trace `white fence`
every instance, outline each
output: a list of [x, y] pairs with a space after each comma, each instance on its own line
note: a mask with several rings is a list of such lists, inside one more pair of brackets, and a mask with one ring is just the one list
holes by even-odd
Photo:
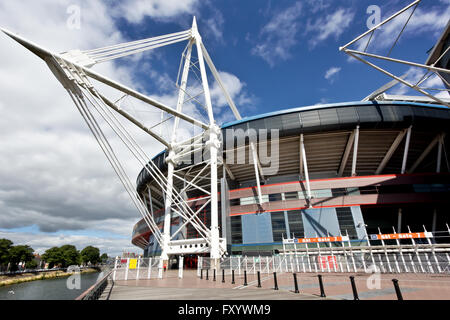
[[[231, 256], [221, 261], [220, 268], [224, 270], [226, 274], [230, 274], [232, 269], [238, 275], [242, 274], [244, 270], [249, 274], [279, 272], [297, 272], [302, 273], [312, 272], [356, 273], [360, 272], [369, 273], [377, 272], [384, 273], [431, 273], [435, 274], [450, 273], [450, 247], [423, 247], [417, 246], [413, 248], [392, 248], [388, 246], [383, 247], [357, 248], [350, 250], [339, 249], [327, 252], [326, 250], [317, 251], [310, 249], [306, 252], [287, 252], [281, 255], [271, 256]], [[202, 270], [210, 269], [210, 259], [205, 257], [198, 257], [197, 275], [200, 276]]]
[[137, 280], [141, 279], [162, 278], [163, 270], [162, 259], [158, 257], [154, 258], [117, 258], [115, 262], [114, 269], [112, 275], [114, 281], [119, 280]]

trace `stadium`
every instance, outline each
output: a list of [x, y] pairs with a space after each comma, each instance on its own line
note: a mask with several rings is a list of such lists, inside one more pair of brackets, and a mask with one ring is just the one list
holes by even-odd
[[[0, 30], [45, 61], [54, 75], [65, 88], [142, 217], [135, 225], [132, 234], [132, 243], [144, 251], [144, 257], [155, 257], [159, 273], [175, 260], [180, 266], [195, 267], [207, 262], [214, 270], [231, 261], [233, 256], [244, 257], [247, 265], [247, 256], [271, 256], [273, 267], [277, 257], [290, 255], [307, 260], [311, 271], [311, 260], [316, 268], [325, 260], [336, 270], [338, 260], [357, 272], [356, 257], [365, 270], [369, 253], [373, 266], [377, 257], [382, 270], [391, 271], [393, 262], [398, 272], [416, 269], [417, 263], [423, 272], [441, 272], [448, 269], [450, 232], [447, 208], [450, 202], [450, 171], [447, 136], [450, 126], [449, 72], [450, 46], [450, 23], [430, 52], [425, 65], [350, 48], [360, 40], [368, 38], [366, 50], [377, 29], [413, 7], [412, 14], [421, 0], [417, 0], [339, 49], [343, 52], [394, 79], [361, 101], [306, 106], [242, 118], [203, 42], [194, 16], [191, 28], [183, 31], [91, 50], [72, 50], [57, 54], [5, 29]], [[188, 42], [181, 55], [176, 83], [177, 98], [176, 107], [166, 104], [92, 70], [93, 65], [181, 42]], [[134, 186], [101, 126], [108, 127], [142, 168]], [[166, 147], [152, 159], [118, 118], [116, 114], [132, 123], [133, 127]], [[215, 116], [224, 110], [213, 107], [208, 71], [236, 120], [219, 125]], [[398, 76], [367, 60], [368, 58], [381, 60], [422, 69], [421, 79], [408, 79], [407, 74]], [[386, 93], [398, 83], [419, 92], [421, 96], [392, 95]], [[149, 110], [157, 111], [162, 118], [153, 116], [150, 123], [136, 113], [130, 100]], [[425, 88], [426, 80], [433, 76], [439, 78], [445, 88]], [[164, 122], [172, 128], [163, 132]], [[179, 132], [189, 133], [180, 140]], [[429, 90], [437, 90], [440, 94], [429, 94]], [[398, 264], [398, 258], [403, 260], [402, 270]], [[152, 267], [152, 259], [148, 259], [149, 271]]]
[[[221, 237], [225, 237], [229, 254], [258, 255], [271, 255], [283, 250], [283, 239], [329, 237], [348, 235], [353, 246], [366, 245], [368, 235], [382, 233], [403, 232], [443, 231], [447, 229], [447, 208], [450, 203], [450, 180], [447, 153], [449, 140], [445, 139], [450, 127], [450, 112], [447, 107], [434, 104], [399, 101], [368, 101], [304, 107], [260, 115], [225, 124], [221, 127], [224, 146], [223, 155], [225, 159], [240, 148], [245, 151], [243, 164], [229, 163], [220, 170], [221, 188], [219, 209]], [[256, 132], [278, 131], [279, 166], [276, 174], [260, 176], [261, 203], [258, 192], [258, 183], [251, 158], [251, 148], [248, 135], [251, 131]], [[164, 199], [145, 169], [137, 177], [137, 191], [154, 214], [156, 222], [162, 227], [164, 215]], [[140, 220], [133, 229], [132, 243], [144, 250], [146, 256], [159, 255], [161, 250], [144, 221]], [[187, 197], [194, 208], [203, 206], [202, 193], [197, 191], [192, 193], [187, 192]], [[163, 172], [167, 171], [166, 152], [162, 152], [152, 160]], [[202, 167], [182, 164], [174, 169], [195, 175]], [[246, 143], [236, 147], [236, 138], [226, 132], [247, 132]], [[178, 235], [187, 239], [197, 238], [196, 231], [187, 226]], [[172, 233], [182, 226], [182, 219], [174, 215], [171, 220]], [[207, 226], [210, 222], [208, 205], [200, 213]], [[307, 166], [301, 162], [306, 158]], [[258, 136], [260, 142], [265, 139]], [[270, 136], [268, 142], [270, 152]]]
[[[369, 65], [395, 79], [361, 101], [301, 107], [243, 118], [220, 125], [217, 176], [219, 237], [226, 243], [226, 254], [233, 256], [269, 256], [292, 253], [292, 243], [297, 256], [297, 248], [309, 256], [313, 250], [320, 257], [320, 248], [336, 248], [349, 246], [369, 249], [373, 261], [374, 256], [370, 247], [379, 245], [384, 250], [391, 245], [397, 245], [391, 253], [402, 255], [402, 246], [426, 244], [447, 244], [450, 233], [447, 208], [450, 203], [450, 176], [447, 135], [450, 127], [449, 99], [434, 96], [375, 65]], [[174, 246], [178, 239], [179, 248], [173, 250], [172, 259], [183, 255], [187, 266], [195, 267], [198, 256], [208, 256], [207, 244], [201, 241], [199, 231], [165, 203], [166, 197], [146, 166], [138, 175], [136, 183], [138, 195], [154, 218], [158, 228], [162, 233], [170, 211], [170, 232]], [[178, 176], [172, 187], [180, 192], [202, 224], [211, 229], [211, 204], [207, 186], [191, 188], [186, 183], [211, 180], [205, 171], [204, 153], [208, 157], [208, 136], [205, 136], [199, 149], [195, 137], [185, 143], [197, 151], [186, 152], [183, 161], [174, 162], [167, 148], [150, 160], [165, 175], [169, 176], [169, 161]], [[448, 90], [448, 81], [450, 23], [430, 52], [424, 68], [434, 68]], [[142, 249], [147, 257], [160, 256], [163, 250], [143, 218], [135, 224], [132, 234], [132, 243]], [[388, 90], [400, 82], [420, 92], [423, 96], [403, 96], [386, 94]], [[340, 49], [361, 61], [366, 53], [349, 50], [348, 46], [370, 33], [369, 31]], [[421, 264], [419, 255], [416, 251], [417, 260]]]

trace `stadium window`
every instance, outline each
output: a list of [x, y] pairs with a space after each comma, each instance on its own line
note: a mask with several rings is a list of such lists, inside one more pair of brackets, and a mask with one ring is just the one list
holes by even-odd
[[239, 206], [240, 204], [240, 199], [238, 198], [234, 199], [230, 199], [230, 206]]
[[299, 191], [298, 194], [298, 199], [306, 199], [307, 197], [307, 192], [305, 191]]
[[431, 192], [431, 188], [430, 185], [424, 184], [414, 184], [413, 187], [414, 191], [418, 193], [427, 192]]
[[276, 242], [282, 242], [283, 234], [285, 235], [287, 234], [286, 229], [286, 225], [285, 221], [284, 212], [274, 212], [276, 213], [271, 213], [272, 231], [273, 235], [273, 241]]
[[298, 192], [286, 192], [285, 194], [284, 192], [285, 198], [285, 200], [295, 200], [299, 199], [299, 197]]
[[240, 205], [244, 205], [255, 204], [256, 202], [256, 200], [254, 196], [250, 197], [240, 198]]
[[241, 244], [242, 242], [242, 223], [241, 216], [232, 216], [230, 220], [231, 220], [231, 228], [232, 240], [232, 244]]
[[351, 196], [356, 195], [360, 195], [360, 192], [358, 187], [350, 187], [346, 189], [347, 195]]
[[294, 237], [299, 238], [303, 238], [304, 236], [304, 230], [302, 216], [302, 211], [300, 210], [294, 210], [292, 211], [288, 211], [287, 215], [288, 217], [288, 221], [290, 233], [290, 238]]
[[276, 193], [278, 194], [270, 194], [268, 195], [269, 199], [269, 202], [280, 201], [282, 200], [282, 196], [281, 193]]
[[353, 218], [352, 212], [350, 207], [342, 207], [340, 208], [336, 208], [336, 213], [339, 225], [341, 232], [342, 235], [346, 235], [347, 232], [350, 238], [351, 239], [357, 239], [357, 234]]
[[346, 188], [333, 188], [335, 189], [331, 189], [332, 195], [334, 197], [344, 196], [347, 195], [347, 191]]
[[359, 190], [361, 195], [366, 194], [377, 194], [378, 192], [377, 187], [375, 186], [365, 186], [363, 187], [359, 187]]
[[431, 187], [431, 191], [434, 192], [446, 192], [448, 189], [446, 185], [442, 184], [432, 184]]
[[320, 190], [316, 190], [312, 191], [312, 196], [315, 198], [328, 198], [333, 196], [331, 189], [318, 189]]

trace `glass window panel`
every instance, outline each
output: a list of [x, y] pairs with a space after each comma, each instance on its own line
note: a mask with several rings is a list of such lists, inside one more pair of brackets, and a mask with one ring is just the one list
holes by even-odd
[[276, 193], [278, 194], [270, 194], [268, 195], [269, 199], [269, 202], [277, 201], [281, 201], [282, 200], [282, 196], [281, 193]]
[[350, 239], [357, 239], [357, 234], [353, 218], [352, 212], [350, 207], [344, 207], [342, 208], [336, 208], [336, 213], [340, 229], [342, 235], [346, 235], [348, 233]]
[[271, 213], [272, 230], [273, 236], [273, 241], [276, 242], [282, 242], [282, 238], [287, 236], [286, 231], [286, 225], [285, 221], [284, 212], [274, 212], [276, 213]]
[[287, 212], [289, 228], [291, 235], [290, 233], [290, 238], [294, 237], [297, 238], [304, 238], [304, 230], [302, 216], [302, 211], [300, 210], [295, 210]]
[[299, 199], [299, 197], [298, 192], [286, 192], [285, 195], [285, 200], [295, 200]]
[[241, 216], [232, 216], [230, 220], [231, 220], [231, 230], [232, 240], [232, 244], [241, 244], [242, 242], [242, 223]]

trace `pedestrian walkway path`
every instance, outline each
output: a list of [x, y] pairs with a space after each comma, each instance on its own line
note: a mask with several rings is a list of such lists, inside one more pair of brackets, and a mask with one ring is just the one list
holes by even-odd
[[221, 273], [217, 274], [215, 281], [210, 272], [207, 280], [204, 272], [202, 279], [198, 277], [195, 270], [185, 270], [182, 280], [178, 278], [178, 271], [173, 270], [166, 271], [162, 279], [117, 280], [107, 293], [102, 295], [102, 299], [121, 300], [131, 299], [136, 300], [146, 299], [165, 300], [317, 300], [321, 299], [340, 300], [354, 300], [349, 275], [355, 276], [355, 282], [360, 300], [398, 300], [391, 279], [398, 279], [404, 300], [422, 299], [441, 300], [450, 300], [450, 276], [444, 275], [384, 274], [380, 275], [366, 274], [340, 274], [331, 273], [322, 275], [326, 297], [320, 297], [320, 289], [317, 274], [311, 273], [297, 273], [298, 283], [300, 293], [295, 293], [292, 273], [277, 273], [278, 290], [274, 290], [274, 281], [273, 274], [261, 274], [261, 288], [257, 288], [257, 276], [253, 274], [247, 274], [247, 285], [244, 285], [244, 275], [235, 274], [235, 284], [232, 283], [230, 275], [226, 275], [223, 283]]

